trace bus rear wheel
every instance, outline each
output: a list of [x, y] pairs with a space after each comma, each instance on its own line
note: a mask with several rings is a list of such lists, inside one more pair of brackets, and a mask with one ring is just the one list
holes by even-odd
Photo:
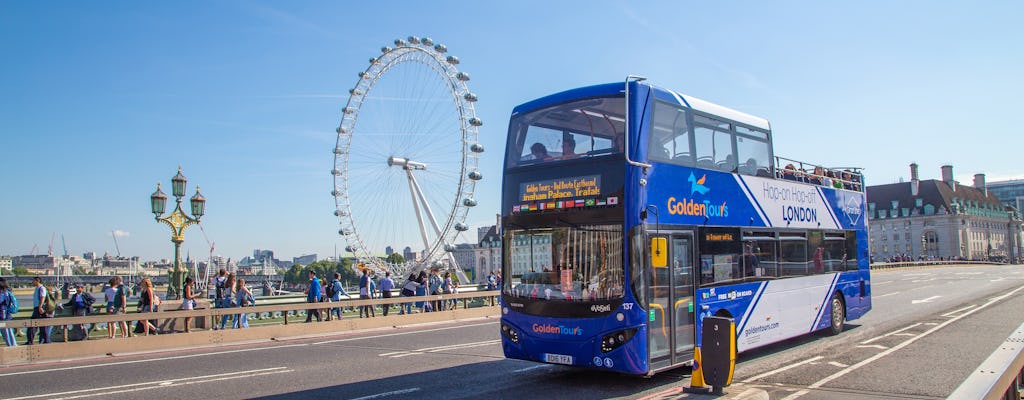
[[845, 320], [845, 307], [841, 294], [837, 292], [833, 294], [830, 302], [831, 316], [831, 323], [827, 333], [830, 335], [837, 335], [843, 331]]

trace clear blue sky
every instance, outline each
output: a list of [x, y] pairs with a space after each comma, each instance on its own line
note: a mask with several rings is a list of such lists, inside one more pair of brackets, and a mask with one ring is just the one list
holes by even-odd
[[[55, 233], [54, 252], [60, 254], [62, 234], [71, 254], [114, 252], [111, 230], [118, 230], [121, 253], [151, 259], [173, 257], [168, 227], [153, 221], [148, 198], [160, 180], [166, 193], [179, 164], [189, 179], [188, 197], [199, 183], [208, 203], [204, 226], [219, 255], [240, 259], [259, 247], [288, 258], [313, 252], [326, 257], [345, 244], [338, 235], [331, 190], [335, 131], [349, 90], [380, 47], [410, 35], [431, 36], [461, 58], [460, 69], [472, 73], [471, 89], [478, 94], [477, 113], [486, 122], [479, 137], [488, 150], [480, 162], [486, 178], [477, 188], [479, 204], [468, 220], [473, 227], [492, 223], [498, 210], [501, 157], [509, 113], [516, 104], [568, 88], [623, 80], [627, 74], [645, 75], [653, 83], [768, 119], [773, 125], [776, 155], [829, 165], [866, 167], [868, 183], [891, 183], [908, 176], [908, 163], [920, 163], [922, 179], [938, 178], [940, 165], [950, 163], [958, 180], [969, 184], [974, 173], [987, 173], [989, 181], [1024, 177], [1021, 130], [1013, 120], [1024, 108], [1024, 29], [1019, 21], [1024, 3], [1008, 1], [962, 3], [922, 1], [833, 3], [736, 1], [728, 2], [653, 1], [377, 2], [308, 1], [54, 2], [0, 1], [0, 178], [4, 194], [0, 204], [0, 255], [26, 255], [35, 244], [43, 254]], [[188, 230], [184, 250], [204, 260], [209, 250], [199, 229]]]

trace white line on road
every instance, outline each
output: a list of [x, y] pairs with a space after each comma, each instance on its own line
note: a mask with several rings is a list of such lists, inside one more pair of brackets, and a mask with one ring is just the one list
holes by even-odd
[[876, 299], [893, 295], [899, 294], [902, 293], [898, 291], [896, 292], [889, 293], [884, 295], [874, 296], [872, 297]]
[[932, 301], [941, 297], [943, 297], [939, 295], [935, 295], [937, 296], [932, 296], [924, 299], [916, 300], [912, 300], [912, 304], [928, 303]]
[[921, 323], [916, 323], [911, 325], [889, 333], [861, 342], [861, 344], [865, 345], [877, 340], [893, 335], [897, 334], [921, 325]]
[[819, 388], [828, 383], [866, 365], [870, 365], [876, 361], [914, 343], [918, 340], [978, 311], [982, 310], [1002, 300], [1014, 295], [1024, 289], [1023, 285], [1003, 295], [992, 299], [988, 302], [980, 306], [948, 320], [930, 329], [891, 348], [859, 362], [849, 367], [839, 371], [810, 385], [805, 389], [786, 397], [782, 400], [790, 400], [795, 399], [810, 392], [810, 390]]
[[549, 368], [553, 366], [550, 364], [542, 364], [544, 365], [539, 365], [520, 369], [512, 371], [512, 373], [519, 373], [528, 371], [536, 369], [547, 368]]
[[880, 345], [858, 345], [857, 348], [874, 348], [882, 350], [884, 350], [888, 349], [888, 347]]
[[247, 370], [221, 374], [208, 375], [167, 380], [154, 381], [123, 385], [85, 389], [63, 392], [42, 394], [12, 398], [7, 400], [23, 400], [39, 398], [51, 398], [72, 399], [85, 397], [102, 396], [175, 386], [209, 382], [230, 379], [236, 379], [271, 374], [293, 372], [287, 367], [275, 367], [265, 369]]
[[[289, 345], [277, 345], [273, 347], [240, 349], [215, 352], [201, 353], [194, 354], [145, 359], [126, 361], [106, 363], [90, 366], [95, 366], [100, 367], [105, 366], [122, 365], [160, 361], [180, 359], [197, 357], [244, 352], [285, 348], [292, 347], [308, 346], [308, 344], [291, 344]], [[36, 370], [15, 372], [0, 374], [1, 377], [41, 373], [70, 370], [79, 369], [83, 366], [71, 366], [69, 367], [64, 367]]]
[[451, 350], [455, 350], [499, 344], [501, 340], [492, 340], [473, 343], [467, 343], [444, 346], [429, 348], [425, 348], [413, 350], [408, 350], [393, 352], [379, 354], [379, 356], [384, 357], [398, 358], [412, 355], [416, 355], [428, 353], [436, 353]]
[[806, 360], [780, 368], [775, 369], [749, 378], [744, 379], [744, 382], [753, 382], [785, 371], [796, 367], [814, 362], [824, 358], [823, 356], [817, 356]]
[[845, 368], [849, 366], [849, 365], [833, 361], [832, 361], [828, 363], [830, 365], [842, 368]]
[[351, 399], [349, 400], [368, 400], [373, 399], [395, 395], [411, 393], [421, 390], [420, 388], [409, 388], [411, 389], [406, 389], [395, 391], [383, 393]]
[[[418, 330], [406, 332], [402, 332], [387, 334], [375, 335], [372, 337], [376, 338], [417, 334], [427, 332], [431, 332], [464, 328], [488, 325], [492, 324], [496, 324], [499, 322], [489, 322], [477, 324], [463, 325], [423, 330]], [[313, 344], [317, 345], [353, 341], [358, 341], [365, 340], [365, 337], [354, 337], [356, 338], [351, 338], [332, 340], [317, 342]]]
[[970, 305], [956, 310], [940, 315], [943, 317], [951, 317], [953, 313], [954, 314], [976, 307], [978, 306], [976, 305]]

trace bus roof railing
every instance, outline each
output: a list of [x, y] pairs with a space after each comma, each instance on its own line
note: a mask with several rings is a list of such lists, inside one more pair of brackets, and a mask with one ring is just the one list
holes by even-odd
[[774, 173], [775, 178], [832, 187], [861, 192], [864, 190], [862, 168], [858, 167], [826, 167], [821, 165], [775, 156]]

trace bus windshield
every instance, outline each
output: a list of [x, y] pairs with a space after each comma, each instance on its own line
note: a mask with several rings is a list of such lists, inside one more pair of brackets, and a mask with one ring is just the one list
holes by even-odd
[[509, 156], [508, 165], [512, 167], [596, 156], [621, 152], [623, 138], [625, 105], [623, 97], [593, 98], [575, 101], [541, 109], [514, 116], [510, 122]]
[[503, 291], [508, 296], [548, 300], [585, 301], [614, 299], [623, 297], [624, 280], [621, 225], [592, 225], [569, 228], [526, 230], [507, 230], [505, 236], [504, 258], [508, 261]]

